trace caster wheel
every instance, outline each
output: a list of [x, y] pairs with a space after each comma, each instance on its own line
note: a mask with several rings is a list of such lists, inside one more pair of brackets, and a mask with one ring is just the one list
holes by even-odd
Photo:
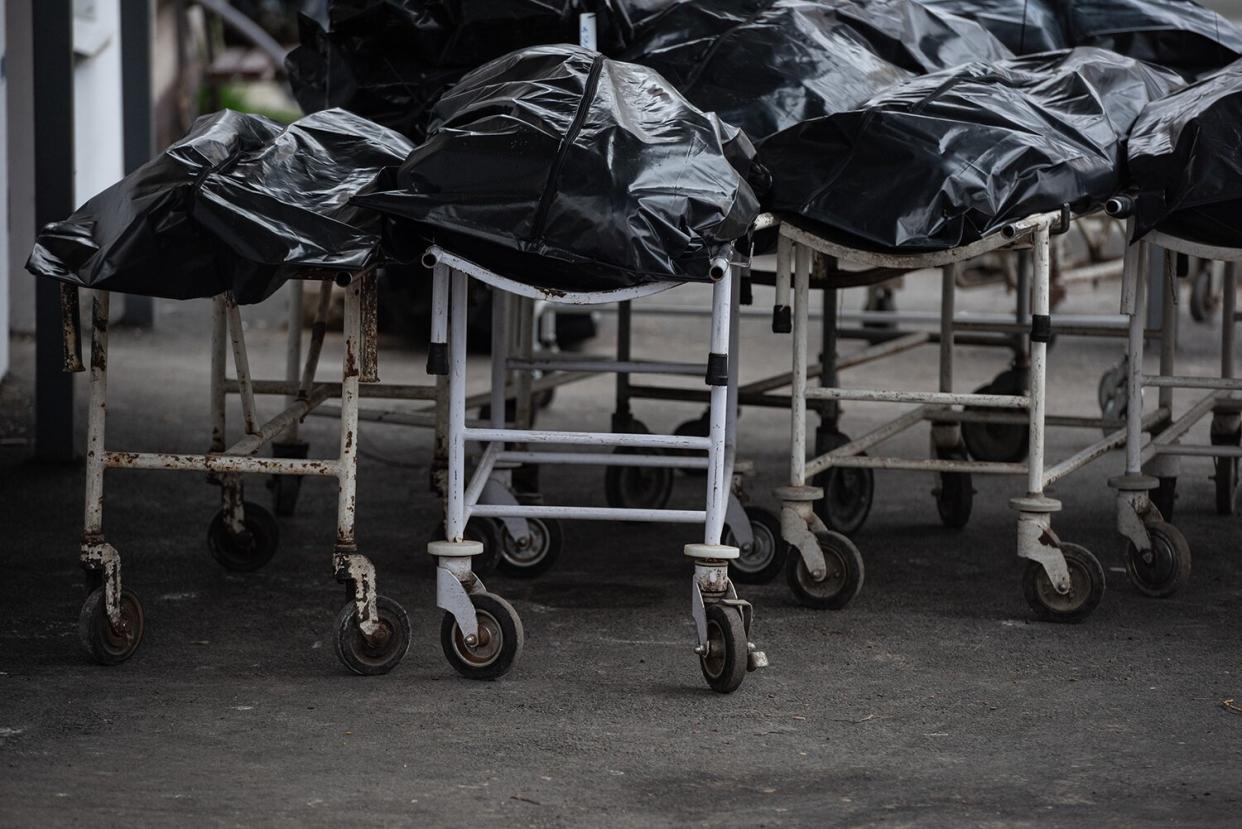
[[1145, 525], [1153, 545], [1147, 556], [1141, 555], [1133, 543], [1129, 543], [1126, 558], [1126, 572], [1132, 584], [1141, 592], [1150, 597], [1163, 598], [1173, 595], [1183, 587], [1189, 577], [1191, 566], [1191, 553], [1185, 538], [1177, 528], [1162, 521], [1154, 521]]
[[[674, 480], [673, 469], [648, 467], [608, 467], [605, 472], [605, 498], [609, 506], [620, 508], [636, 508], [661, 509], [667, 505], [672, 495]], [[630, 419], [627, 423], [617, 425], [616, 430], [639, 434], [651, 434], [644, 423], [636, 419]], [[615, 450], [615, 454], [631, 454], [642, 452], [653, 453], [657, 450], [635, 450], [621, 447]]]
[[[489, 575], [497, 570], [502, 555], [503, 543], [500, 538], [504, 532], [503, 526], [493, 519], [484, 518], [468, 520], [463, 536], [465, 540], [477, 541], [483, 544], [483, 553], [472, 558], [471, 569], [475, 574], [481, 577]], [[440, 538], [446, 537], [442, 534]]]
[[[1119, 420], [1124, 419], [1128, 406], [1128, 359], [1123, 359], [1120, 363], [1107, 371], [1102, 375], [1098, 388], [1098, 398], [1102, 416], [1109, 419]], [[1103, 431], [1107, 436], [1113, 429], [1109, 427], [1104, 427]]]
[[470, 597], [477, 613], [479, 641], [473, 645], [467, 645], [453, 614], [445, 612], [441, 628], [441, 642], [444, 653], [449, 662], [458, 673], [469, 679], [486, 680], [494, 679], [506, 674], [520, 654], [524, 643], [524, 633], [521, 621], [513, 607], [505, 600], [491, 593], [476, 593]]
[[1236, 494], [1238, 475], [1238, 460], [1234, 458], [1216, 458], [1214, 479], [1216, 495], [1216, 512], [1221, 515], [1233, 515], [1236, 511]]
[[336, 620], [336, 652], [343, 664], [355, 673], [362, 675], [379, 675], [388, 673], [400, 663], [408, 651], [411, 638], [410, 622], [404, 609], [395, 601], [383, 595], [377, 597], [377, 606], [380, 617], [380, 628], [370, 641], [363, 634], [359, 626], [357, 610], [353, 601], [349, 601], [342, 609]]
[[[939, 516], [944, 526], [954, 529], [960, 529], [968, 523], [972, 512], [974, 491], [972, 477], [969, 473], [949, 472], [940, 472], [938, 476], [938, 485], [934, 492]], [[949, 453], [942, 456], [949, 459], [963, 459], [964, 453]]]
[[[702, 417], [679, 424], [674, 431], [674, 435], [679, 436], [706, 437], [710, 434], [710, 421], [706, 412]], [[706, 476], [706, 470], [698, 469], [682, 469], [682, 473], [689, 477], [701, 478]], [[685, 450], [675, 450], [676, 454], [689, 455], [695, 455], [699, 453]]]
[[1150, 499], [1160, 512], [1162, 517], [1166, 521], [1172, 521], [1175, 506], [1177, 477], [1160, 477], [1158, 487], [1150, 493]]
[[1193, 278], [1190, 297], [1190, 312], [1193, 319], [1197, 322], [1205, 322], [1214, 314], [1219, 305], [1220, 297], [1214, 294], [1213, 288], [1211, 263], [1206, 263], [1196, 274]]
[[1071, 588], [1068, 594], [1062, 595], [1056, 592], [1042, 565], [1034, 561], [1028, 561], [1023, 576], [1023, 591], [1028, 604], [1039, 619], [1050, 622], [1077, 623], [1089, 616], [1099, 603], [1105, 590], [1105, 572], [1096, 557], [1080, 545], [1063, 543], [1061, 547], [1071, 578]]
[[[785, 566], [791, 548], [781, 537], [779, 520], [773, 513], [758, 507], [750, 506], [745, 509], [750, 524], [753, 540], [749, 546], [740, 550], [740, 557], [730, 562], [730, 576], [733, 581], [749, 584], [764, 584], [772, 581]], [[726, 525], [723, 544], [736, 546], [737, 542], [731, 530]]]
[[113, 665], [126, 661], [134, 654], [141, 642], [144, 630], [144, 616], [142, 607], [135, 593], [127, 589], [122, 589], [120, 600], [121, 622], [120, 629], [114, 628], [107, 615], [104, 599], [104, 588], [100, 586], [91, 592], [81, 607], [78, 624], [79, 641], [86, 654], [100, 664]]
[[827, 526], [834, 531], [849, 536], [857, 532], [865, 522], [873, 502], [874, 492], [874, 476], [872, 470], [863, 468], [835, 468], [814, 477], [811, 484], [824, 488], [824, 498], [815, 504], [815, 512]]
[[560, 522], [554, 519], [526, 518], [531, 536], [523, 545], [514, 539], [502, 521], [493, 522], [501, 538], [497, 566], [502, 573], [513, 577], [532, 578], [548, 570], [558, 560], [563, 548], [563, 534]]
[[705, 607], [707, 635], [707, 651], [700, 656], [700, 665], [703, 675], [711, 689], [719, 693], [730, 693], [737, 689], [745, 677], [748, 657], [748, 641], [741, 609], [733, 606], [716, 603]]
[[[965, 422], [962, 426], [962, 437], [970, 456], [979, 461], [1016, 463], [1021, 461], [1028, 455], [1029, 427], [1024, 424]], [[998, 375], [993, 381], [978, 388], [975, 393], [1018, 396], [1025, 393], [1027, 384], [1027, 371], [1012, 367]], [[968, 406], [968, 411], [986, 411]]]
[[[272, 495], [272, 510], [277, 517], [289, 517], [294, 515], [303, 480], [302, 476], [273, 475], [268, 478], [267, 486]], [[273, 458], [289, 458], [304, 459], [308, 457], [309, 443], [302, 441], [296, 442], [273, 442], [272, 447]]]
[[800, 604], [809, 608], [836, 610], [844, 608], [860, 591], [864, 580], [864, 567], [862, 557], [856, 546], [846, 537], [837, 533], [815, 533], [828, 568], [822, 579], [815, 579], [807, 567], [801, 555], [794, 549], [787, 558], [786, 574], [789, 587]]
[[223, 510], [216, 513], [209, 526], [207, 539], [209, 550], [218, 563], [227, 569], [240, 572], [255, 571], [269, 562], [276, 552], [279, 540], [279, 529], [276, 520], [268, 510], [247, 500], [243, 503], [244, 517], [244, 532], [232, 533], [226, 525]]
[[[874, 312], [886, 312], [890, 313], [896, 311], [896, 304], [894, 291], [890, 288], [884, 287], [877, 287], [873, 290], [869, 291], [864, 310]], [[863, 322], [863, 328], [877, 330], [890, 330], [896, 327], [896, 322], [885, 320]]]

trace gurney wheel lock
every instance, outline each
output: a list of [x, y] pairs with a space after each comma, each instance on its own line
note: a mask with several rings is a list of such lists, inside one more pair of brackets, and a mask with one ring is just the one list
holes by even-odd
[[1097, 558], [1085, 548], [1074, 544], [1062, 543], [1059, 548], [1064, 557], [1071, 579], [1071, 587], [1068, 593], [1062, 595], [1056, 591], [1043, 565], [1035, 560], [1028, 561], [1023, 576], [1023, 591], [1028, 604], [1040, 620], [1052, 622], [1074, 623], [1083, 621], [1099, 604], [1105, 588], [1105, 573]]
[[[1025, 424], [967, 422], [962, 424], [962, 437], [970, 456], [978, 461], [991, 462], [1018, 463], [1027, 457], [1029, 446], [1029, 427]], [[1015, 367], [1003, 371], [989, 383], [978, 388], [975, 393], [983, 394], [1019, 396], [1025, 394], [1027, 385], [1027, 373], [1025, 369]], [[979, 410], [974, 407], [968, 407], [968, 411]]]
[[1126, 572], [1132, 584], [1145, 595], [1156, 598], [1163, 598], [1173, 595], [1183, 587], [1189, 576], [1191, 568], [1191, 555], [1188, 543], [1182, 533], [1175, 527], [1163, 521], [1152, 520], [1144, 523], [1151, 542], [1151, 549], [1142, 553], [1129, 541], [1126, 557]]
[[1195, 274], [1191, 283], [1190, 302], [1190, 311], [1192, 318], [1197, 322], [1205, 322], [1219, 309], [1221, 302], [1221, 295], [1213, 290], [1212, 268], [1211, 263], [1207, 261]]
[[[782, 539], [779, 518], [769, 511], [756, 506], [746, 506], [745, 511], [750, 523], [753, 540], [749, 546], [740, 548], [740, 556], [730, 562], [730, 577], [734, 582], [751, 584], [765, 584], [771, 582], [785, 567], [787, 558], [790, 554], [790, 545]], [[739, 546], [730, 528], [726, 525], [722, 543], [729, 546]]]
[[557, 519], [539, 518], [527, 518], [526, 523], [530, 531], [529, 539], [515, 540], [502, 521], [495, 522], [494, 528], [501, 540], [497, 565], [502, 572], [510, 577], [533, 578], [545, 572], [555, 564], [563, 549], [563, 533], [561, 524]]
[[1158, 478], [1159, 483], [1156, 489], [1152, 490], [1149, 494], [1151, 501], [1156, 507], [1165, 521], [1171, 521], [1175, 509], [1177, 478], [1162, 476]]
[[1215, 469], [1214, 478], [1216, 494], [1216, 510], [1219, 515], [1232, 515], [1236, 513], [1236, 501], [1238, 474], [1238, 458], [1214, 458]]
[[[938, 485], [934, 492], [938, 512], [943, 525], [952, 529], [959, 529], [966, 526], [972, 513], [974, 491], [971, 473], [957, 472], [939, 472], [938, 477]], [[941, 458], [963, 460], [965, 452], [960, 450], [955, 452], [941, 453]]]
[[520, 654], [524, 643], [524, 630], [520, 619], [513, 607], [505, 600], [491, 593], [482, 592], [469, 595], [475, 608], [478, 625], [478, 639], [473, 645], [467, 643], [452, 613], [445, 612], [441, 628], [441, 642], [443, 651], [448, 661], [459, 674], [469, 679], [484, 680], [495, 679], [507, 673]]
[[410, 623], [406, 611], [393, 599], [381, 595], [376, 597], [377, 608], [379, 613], [379, 630], [370, 637], [364, 635], [359, 625], [356, 603], [351, 600], [341, 609], [336, 622], [336, 652], [343, 664], [356, 674], [365, 675], [379, 675], [388, 673], [401, 662], [409, 648], [411, 637]]
[[144, 616], [142, 607], [135, 593], [128, 589], [122, 589], [120, 600], [121, 622], [120, 627], [114, 627], [107, 614], [104, 596], [104, 589], [101, 585], [89, 594], [81, 607], [78, 625], [79, 641], [86, 654], [97, 662], [104, 665], [114, 665], [125, 661], [133, 655], [141, 643], [144, 631]]
[[243, 505], [244, 513], [244, 532], [234, 533], [227, 526], [223, 510], [216, 513], [209, 526], [207, 537], [209, 550], [218, 563], [227, 569], [240, 572], [254, 571], [264, 566], [275, 554], [279, 541], [279, 528], [276, 520], [268, 510], [247, 500]]
[[721, 603], [712, 603], [705, 608], [707, 636], [706, 646], [700, 654], [700, 665], [703, 675], [711, 689], [719, 693], [730, 693], [738, 688], [746, 676], [749, 650], [742, 608]]
[[860, 592], [864, 578], [864, 566], [861, 554], [852, 541], [843, 535], [833, 532], [816, 532], [815, 537], [821, 549], [827, 569], [822, 579], [815, 580], [800, 554], [792, 554], [787, 557], [786, 573], [788, 585], [799, 603], [807, 607], [824, 610], [838, 610], [843, 608]]
[[[710, 415], [707, 411], [698, 418], [688, 420], [678, 425], [674, 431], [674, 436], [708, 437], [710, 432]], [[682, 469], [683, 473], [690, 477], [702, 477], [706, 476], [706, 471], [701, 469]], [[677, 454], [690, 455], [697, 454], [691, 450], [674, 450]]]

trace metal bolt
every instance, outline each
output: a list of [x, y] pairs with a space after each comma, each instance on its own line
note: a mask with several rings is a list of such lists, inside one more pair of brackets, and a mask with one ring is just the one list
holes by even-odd
[[822, 569], [816, 569], [811, 571], [811, 575], [814, 580], [819, 581], [823, 580], [826, 576], [826, 570]]
[[692, 649], [696, 655], [702, 656], [706, 656], [708, 652], [708, 649], [706, 645], [701, 644], [696, 646]]
[[469, 647], [475, 647], [478, 643], [478, 637], [474, 633], [469, 635], [465, 636], [464, 640], [465, 644]]

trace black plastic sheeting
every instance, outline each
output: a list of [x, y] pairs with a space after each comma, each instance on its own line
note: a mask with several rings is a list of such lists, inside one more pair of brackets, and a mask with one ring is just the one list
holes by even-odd
[[1145, 104], [1169, 93], [1181, 80], [1173, 73], [1099, 49], [1084, 47], [989, 64], [977, 63], [915, 79], [878, 96], [859, 109], [810, 121], [775, 135], [760, 145], [759, 160], [773, 175], [768, 205], [774, 210], [825, 226], [835, 235], [864, 247], [913, 250], [948, 249], [975, 241], [1017, 219], [1070, 204], [1078, 210], [1104, 201], [1119, 189], [1123, 141]]
[[286, 69], [296, 98], [305, 111], [311, 112], [330, 107], [342, 107], [412, 137], [421, 139], [429, 109], [446, 89], [467, 72], [499, 56], [533, 44], [577, 41], [578, 17], [569, 0], [332, 0], [329, 9], [329, 27], [326, 31], [306, 16], [300, 19], [300, 45], [286, 57]]
[[758, 201], [747, 182], [754, 150], [743, 133], [692, 107], [654, 71], [571, 46], [544, 46], [513, 53], [472, 72], [438, 102], [430, 135], [398, 171], [395, 190], [371, 194], [356, 201], [399, 218], [390, 235], [394, 242], [409, 242], [412, 230], [504, 275], [555, 290], [597, 291], [660, 280], [707, 281], [710, 260], [721, 247], [745, 235], [758, 212]]
[[1198, 83], [1148, 105], [1133, 128], [1128, 146], [1130, 175], [1135, 193], [1136, 236], [1141, 236], [1154, 228], [1207, 244], [1242, 248], [1242, 151], [1239, 144], [1239, 132], [1242, 127], [1242, 60]]
[[1094, 46], [1108, 48], [1126, 56], [1167, 66], [1193, 78], [1222, 67], [1242, 56], [1242, 30], [1218, 14], [1191, 0], [918, 0], [928, 6], [968, 17], [987, 27], [1018, 55], [1077, 46]]
[[1058, 9], [1066, 0], [919, 0], [924, 6], [974, 20], [988, 29], [1011, 50], [1018, 55], [1068, 48], [1072, 45]]
[[1192, 0], [1070, 0], [1066, 5], [1066, 27], [1074, 44], [1107, 48], [1130, 57], [1159, 64], [1193, 77], [1221, 68], [1242, 56], [1242, 30], [1215, 12], [1207, 10]]
[[717, 113], [724, 121], [742, 128], [756, 141], [799, 122], [851, 108], [908, 77], [976, 60], [997, 60], [1013, 55], [989, 33], [975, 22], [934, 12], [911, 0], [681, 0], [648, 19], [621, 58], [655, 68], [699, 108]]
[[226, 110], [199, 118], [188, 134], [145, 165], [91, 199], [65, 221], [49, 224], [40, 231], [26, 268], [33, 273], [99, 289], [177, 299], [208, 297], [229, 289], [240, 303], [260, 302], [286, 280], [314, 269], [357, 271], [378, 261], [382, 218], [350, 203], [351, 198], [366, 191], [383, 167], [403, 162], [413, 147], [404, 137], [339, 109], [309, 115], [286, 128], [265, 118]]

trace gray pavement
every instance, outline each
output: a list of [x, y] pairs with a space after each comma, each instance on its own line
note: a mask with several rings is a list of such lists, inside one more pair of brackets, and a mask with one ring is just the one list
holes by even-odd
[[[246, 576], [222, 572], [207, 553], [203, 534], [217, 495], [197, 474], [109, 472], [106, 528], [147, 611], [147, 638], [135, 659], [114, 669], [88, 664], [77, 652], [75, 621], [84, 593], [76, 553], [81, 523], [82, 470], [27, 462], [31, 345], [18, 342], [14, 374], [0, 390], [0, 685], [0, 826], [126, 825], [765, 826], [1237, 826], [1242, 812], [1242, 717], [1222, 701], [1242, 698], [1238, 521], [1214, 515], [1209, 464], [1190, 460], [1181, 479], [1177, 520], [1194, 550], [1194, 571], [1186, 591], [1164, 602], [1142, 598], [1126, 582], [1106, 479], [1121, 466], [1116, 454], [1062, 483], [1058, 533], [1097, 552], [1108, 571], [1108, 591], [1093, 618], [1078, 627], [1034, 623], [1021, 595], [1009, 498], [1022, 488], [1017, 480], [978, 481], [974, 519], [963, 531], [940, 528], [926, 475], [895, 473], [879, 476], [874, 511], [857, 539], [868, 566], [864, 591], [846, 612], [819, 613], [796, 607], [782, 583], [742, 590], [756, 604], [756, 636], [773, 663], [727, 698], [706, 691], [691, 651], [687, 571], [679, 549], [696, 535], [691, 528], [575, 523], [566, 527], [567, 553], [557, 570], [532, 583], [494, 577], [488, 586], [511, 599], [527, 625], [522, 662], [500, 682], [475, 684], [456, 678], [440, 654], [431, 565], [422, 548], [437, 524], [437, 504], [426, 490], [429, 434], [369, 423], [362, 429], [359, 532], [362, 550], [377, 562], [381, 589], [409, 609], [415, 636], [405, 663], [385, 678], [349, 676], [332, 654], [331, 623], [345, 598], [329, 570], [335, 499], [330, 485], [308, 481], [297, 517], [283, 521], [281, 551], [266, 569]], [[200, 450], [206, 440], [206, 303], [165, 304], [155, 333], [114, 333], [110, 447]], [[1118, 343], [1062, 339], [1052, 352], [1053, 403], [1058, 411], [1092, 412], [1098, 376], [1121, 352]], [[757, 465], [747, 489], [768, 507], [786, 467], [787, 414], [749, 410], [742, 419], [743, 450]], [[610, 381], [598, 380], [561, 390], [543, 422], [558, 427], [606, 429]], [[704, 325], [644, 319], [637, 339], [651, 354], [698, 359]], [[855, 373], [853, 381], [928, 388], [935, 379], [935, 352], [929, 349]], [[745, 322], [744, 379], [788, 368], [788, 346], [758, 319]], [[602, 505], [599, 470], [544, 470], [548, 498]], [[957, 388], [968, 391], [1005, 367], [1000, 352], [965, 348]], [[416, 379], [424, 358], [418, 351], [389, 342], [380, 369], [386, 380]], [[1212, 330], [1186, 323], [1183, 342], [1187, 371], [1213, 368]], [[278, 372], [281, 332], [270, 326], [252, 331], [255, 363], [269, 376]], [[656, 430], [698, 414], [694, 406], [647, 403], [639, 413]], [[1072, 296], [1068, 307], [1099, 312], [1114, 307], [1116, 284]], [[935, 280], [911, 279], [899, 298], [904, 308], [931, 308]], [[1004, 308], [1012, 301], [996, 288], [965, 293], [963, 307]], [[844, 423], [856, 435], [878, 421], [885, 410], [857, 404]], [[306, 426], [316, 448], [331, 448], [335, 424], [315, 418]], [[1090, 436], [1054, 432], [1050, 452], [1064, 456]], [[910, 453], [926, 453], [925, 430], [893, 442]], [[681, 478], [675, 498], [690, 505], [702, 484]], [[695, 301], [689, 289], [669, 299]]]

